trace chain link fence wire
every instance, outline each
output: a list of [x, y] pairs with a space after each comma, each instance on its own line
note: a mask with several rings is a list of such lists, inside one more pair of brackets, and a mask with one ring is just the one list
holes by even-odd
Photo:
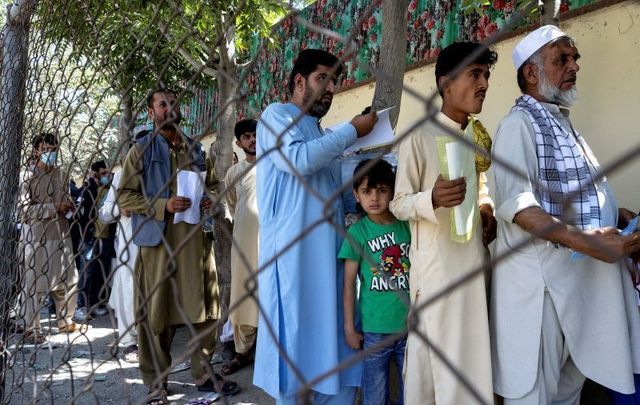
[[[289, 3], [273, 1], [201, 2], [162, 0], [157, 2], [47, 1], [16, 3], [13, 7], [23, 11], [3, 30], [2, 113], [0, 129], [7, 139], [0, 144], [1, 166], [8, 172], [0, 178], [0, 235], [2, 346], [2, 402], [7, 403], [39, 403], [69, 401], [73, 403], [142, 403], [147, 393], [135, 363], [123, 362], [123, 342], [142, 328], [151, 328], [149, 312], [156, 309], [152, 298], [142, 296], [131, 258], [135, 253], [121, 246], [131, 246], [140, 229], [125, 230], [126, 213], [116, 204], [104, 209], [109, 185], [100, 188], [98, 174], [121, 166], [138, 133], [156, 132], [147, 113], [146, 93], [155, 87], [175, 88], [184, 119], [180, 134], [187, 144], [186, 154], [198, 153], [198, 146], [186, 139], [207, 142], [217, 130], [217, 139], [207, 151], [206, 175], [200, 184], [214, 207], [176, 241], [162, 234], [160, 249], [165, 256], [155, 285], [146, 286], [148, 294], [161, 293], [167, 302], [177, 302], [175, 318], [184, 323], [184, 347], [173, 359], [173, 364], [185, 363], [207, 341], [216, 340], [224, 319], [245, 300], [255, 302], [261, 314], [266, 313], [257, 295], [257, 275], [320, 226], [328, 224], [345, 237], [344, 223], [335, 221], [337, 203], [351, 187], [351, 178], [328, 197], [318, 192], [279, 148], [281, 137], [305, 115], [298, 116], [284, 132], [271, 131], [278, 142], [258, 159], [279, 155], [311, 198], [323, 202], [325, 215], [295, 236], [270, 259], [257, 268], [240, 241], [235, 240], [224, 214], [225, 195], [254, 167], [249, 165], [230, 185], [221, 182], [230, 163], [232, 137], [222, 135], [231, 128], [224, 120], [241, 116], [258, 117], [262, 107], [282, 96], [279, 89], [251, 101], [248, 86], [269, 69], [259, 58], [275, 49], [270, 42], [279, 40], [273, 27], [250, 49], [234, 49], [232, 34], [248, 36], [249, 15], [262, 7], [283, 17], [275, 27], [289, 25], [318, 37], [321, 44], [340, 44], [340, 62], [356, 67], [370, 77], [389, 80], [423, 105], [423, 114], [396, 135], [393, 146], [372, 153], [372, 159], [357, 178], [422, 125], [433, 120], [439, 109], [437, 90], [425, 96], [384, 74], [373, 54], [363, 54], [362, 26], [378, 21], [381, 1], [371, 1], [338, 30], [326, 28], [323, 21], [310, 21]], [[321, 375], [307, 380], [287, 351], [277, 342], [280, 356], [300, 381], [299, 403], [310, 403], [312, 386], [363, 360], [375, 350], [415, 333], [458, 378], [460, 386], [483, 404], [481, 393], [417, 327], [422, 310], [475, 278], [482, 277], [511, 252], [482, 263], [411, 308], [407, 331], [389, 336], [369, 350], [361, 351]], [[197, 261], [210, 279], [211, 302], [206, 302], [205, 324], [192, 324], [190, 310], [184, 307], [185, 293], [176, 282], [183, 263], [181, 254], [195, 244], [204, 250]], [[108, 312], [109, 326], [99, 329], [87, 315], [104, 312], [114, 288], [126, 288], [129, 296], [141, 296], [131, 323], [120, 328], [113, 312]], [[243, 298], [229, 307], [229, 249], [232, 245], [248, 274]], [[527, 21], [533, 4], [511, 12], [501, 28], [481, 38], [456, 37], [450, 40], [482, 40], [488, 46]], [[613, 173], [638, 156], [639, 144], [603, 168], [594, 182]], [[145, 196], [143, 201], [152, 217], [163, 192], [175, 186], [176, 172], [156, 195]], [[154, 353], [155, 384], [160, 384], [172, 373]], [[441, 129], [481, 155], [488, 153], [445, 127]], [[494, 156], [493, 164], [523, 177], [527, 176]], [[137, 171], [130, 178], [119, 178], [120, 185], [145, 181]], [[550, 229], [519, 242], [514, 251], [555, 229]], [[43, 154], [56, 163], [54, 169], [42, 169]], [[209, 374], [214, 372], [208, 357], [199, 364]], [[483, 17], [472, 11], [466, 17], [467, 24]], [[275, 340], [274, 326], [266, 323], [267, 332]], [[219, 89], [224, 85], [233, 91], [225, 97]], [[179, 162], [178, 167], [189, 169], [194, 162]], [[229, 67], [230, 56], [244, 63]], [[325, 0], [309, 6], [321, 9]], [[100, 385], [108, 377], [111, 389]], [[210, 218], [214, 217], [215, 232], [211, 232]], [[424, 58], [436, 56], [426, 48]], [[217, 86], [218, 93], [205, 90]]]

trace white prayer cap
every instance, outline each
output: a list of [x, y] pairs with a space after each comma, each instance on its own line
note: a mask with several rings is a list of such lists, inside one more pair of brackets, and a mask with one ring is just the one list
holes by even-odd
[[518, 43], [513, 50], [512, 54], [512, 58], [516, 71], [520, 68], [522, 64], [538, 50], [555, 39], [561, 37], [568, 35], [555, 26], [551, 25], [545, 25], [531, 32]]

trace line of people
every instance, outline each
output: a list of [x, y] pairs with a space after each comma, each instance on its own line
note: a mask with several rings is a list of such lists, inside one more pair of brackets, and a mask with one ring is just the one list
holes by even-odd
[[[481, 112], [498, 54], [476, 43], [453, 43], [439, 54], [435, 68], [436, 84], [442, 99], [441, 111], [400, 141], [396, 177], [385, 162], [365, 161], [354, 173], [354, 193], [366, 216], [349, 228], [344, 243], [342, 205], [335, 196], [341, 185], [338, 160], [345, 149], [370, 131], [376, 120], [375, 113], [357, 116], [348, 124], [325, 131], [319, 122], [330, 108], [337, 76], [342, 72], [337, 57], [320, 50], [302, 50], [294, 64], [289, 79], [290, 102], [270, 104], [261, 115], [257, 129], [257, 194], [260, 223], [258, 288], [262, 310], [258, 330], [254, 382], [282, 405], [311, 397], [314, 403], [354, 404], [357, 387], [362, 387], [363, 404], [390, 403], [389, 368], [392, 361], [401, 369], [399, 403], [421, 404], [493, 403], [498, 396], [506, 404], [578, 403], [586, 377], [606, 387], [618, 398], [635, 393], [634, 374], [640, 373], [640, 353], [637, 349], [640, 321], [636, 293], [637, 269], [630, 278], [627, 263], [640, 249], [640, 233], [621, 234], [615, 225], [625, 226], [635, 214], [618, 206], [591, 150], [569, 120], [569, 109], [575, 101], [579, 54], [574, 40], [556, 27], [546, 25], [528, 34], [514, 48], [513, 61], [522, 94], [499, 126], [494, 142], [475, 115]], [[486, 173], [490, 165], [496, 183], [491, 199]], [[497, 236], [492, 270], [487, 247]], [[463, 140], [476, 148], [455, 149], [451, 144]], [[404, 339], [402, 324], [408, 325], [408, 338]], [[351, 361], [359, 352], [364, 362]]]
[[[513, 60], [522, 95], [499, 127], [493, 141], [476, 116], [482, 109], [497, 53], [477, 43], [454, 43], [439, 53], [434, 75], [443, 105], [438, 113], [399, 142], [397, 170], [383, 160], [363, 160], [354, 170], [353, 192], [364, 217], [348, 229], [344, 239], [344, 214], [338, 191], [342, 186], [339, 157], [357, 139], [370, 133], [378, 118], [374, 112], [358, 115], [348, 123], [325, 130], [319, 124], [331, 107], [336, 82], [342, 68], [337, 57], [319, 49], [302, 50], [289, 73], [290, 102], [269, 104], [258, 120], [241, 120], [235, 126], [236, 143], [247, 157], [228, 171], [222, 186], [234, 222], [230, 313], [235, 353], [221, 373], [231, 374], [255, 360], [254, 381], [280, 404], [294, 403], [308, 394], [316, 404], [354, 404], [359, 386], [364, 404], [389, 403], [389, 363], [395, 362], [401, 394], [398, 403], [439, 404], [493, 403], [495, 394], [512, 404], [577, 403], [586, 377], [620, 394], [635, 393], [634, 374], [640, 373], [640, 352], [633, 347], [640, 335], [640, 320], [634, 287], [623, 261], [640, 250], [640, 234], [622, 235], [613, 227], [631, 220], [634, 213], [619, 208], [592, 152], [569, 120], [569, 108], [575, 101], [579, 54], [574, 40], [554, 26], [544, 26], [528, 34], [514, 47]], [[172, 342], [178, 325], [189, 326], [191, 369], [196, 389], [232, 395], [241, 388], [212, 370], [210, 358], [215, 348], [220, 296], [211, 235], [201, 227], [221, 186], [201, 144], [182, 134], [176, 93], [158, 88], [147, 95], [147, 112], [155, 127], [135, 140], [114, 180], [103, 183], [93, 205], [98, 210], [92, 261], [101, 275], [108, 276], [113, 256], [117, 263], [110, 302], [116, 307], [120, 344], [136, 354], [150, 404], [167, 404]], [[47, 292], [54, 298], [60, 331], [73, 332], [78, 274], [69, 259], [74, 248], [66, 216], [75, 206], [68, 199], [63, 175], [53, 162], [57, 142], [51, 134], [33, 145], [38, 163], [24, 184], [23, 238], [26, 319], [37, 320], [39, 294]], [[178, 171], [203, 172], [203, 197], [197, 202], [178, 193]], [[88, 299], [78, 307], [87, 309], [107, 299], [91, 282], [82, 283]], [[176, 216], [198, 205], [203, 215], [199, 223], [176, 221]], [[113, 246], [101, 236], [105, 223], [120, 221]], [[491, 166], [496, 188], [490, 197], [486, 172]], [[449, 153], [460, 139], [476, 146]], [[491, 270], [488, 245], [495, 240], [494, 266]], [[38, 337], [36, 326], [28, 326], [24, 337]], [[42, 278], [47, 285], [32, 287]]]

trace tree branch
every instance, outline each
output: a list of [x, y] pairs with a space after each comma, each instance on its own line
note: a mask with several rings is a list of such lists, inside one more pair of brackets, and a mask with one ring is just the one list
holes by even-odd
[[[196, 59], [191, 53], [181, 46], [177, 48], [177, 50], [179, 55], [190, 65], [197, 71], [200, 71], [206, 75], [212, 77], [217, 77], [217, 70], [210, 67], [200, 60]], [[175, 42], [171, 36], [168, 31], [168, 27], [162, 22], [158, 21], [157, 23], [159, 27], [166, 39], [170, 42]]]

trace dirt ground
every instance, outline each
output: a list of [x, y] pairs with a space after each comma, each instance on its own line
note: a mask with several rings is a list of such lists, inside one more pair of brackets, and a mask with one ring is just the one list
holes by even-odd
[[[4, 401], [11, 404], [69, 404], [143, 404], [148, 390], [143, 384], [136, 364], [127, 363], [121, 359], [121, 353], [115, 353], [114, 343], [116, 338], [115, 321], [111, 314], [89, 321], [89, 328], [85, 333], [76, 332], [70, 335], [54, 333], [58, 330], [53, 327], [46, 343], [37, 348], [33, 345], [21, 345], [19, 334], [10, 339], [8, 368]], [[264, 391], [252, 385], [253, 367], [248, 367], [226, 378], [236, 382], [241, 386], [241, 392], [228, 398], [215, 399], [216, 404], [250, 404], [269, 405], [275, 403]], [[169, 402], [177, 404], [197, 403], [203, 404], [214, 401], [215, 394], [206, 398], [196, 390], [189, 369], [169, 374]], [[188, 338], [186, 329], [179, 328], [172, 346], [174, 365], [182, 363]], [[220, 373], [221, 358], [218, 352], [212, 361], [213, 370]], [[198, 397], [209, 400], [197, 402]], [[48, 321], [44, 319], [42, 323], [46, 325]]]

